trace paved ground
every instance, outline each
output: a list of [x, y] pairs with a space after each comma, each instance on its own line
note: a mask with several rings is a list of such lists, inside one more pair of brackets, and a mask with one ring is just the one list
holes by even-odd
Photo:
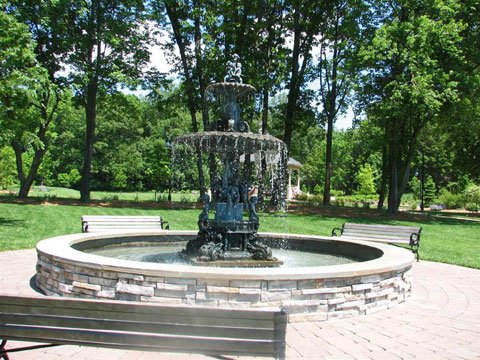
[[[461, 359], [480, 359], [480, 270], [476, 270], [443, 264], [422, 261], [414, 264], [414, 279], [413, 294], [408, 301], [394, 308], [371, 315], [325, 322], [289, 324], [287, 335], [287, 359]], [[10, 360], [49, 360], [75, 358], [77, 360], [125, 360], [176, 359], [207, 359], [208, 357], [196, 355], [153, 353], [101, 349], [70, 346], [52, 348], [11, 354]], [[0, 253], [0, 293], [34, 294], [30, 281], [35, 271], [35, 252], [31, 250]], [[9, 347], [18, 346], [19, 342], [9, 342]]]

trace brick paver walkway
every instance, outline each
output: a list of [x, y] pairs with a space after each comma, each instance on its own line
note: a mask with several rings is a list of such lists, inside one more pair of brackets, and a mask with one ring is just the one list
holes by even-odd
[[[414, 275], [413, 294], [406, 303], [401, 304], [394, 308], [371, 315], [322, 322], [289, 324], [287, 335], [287, 359], [461, 359], [480, 359], [480, 270], [476, 270], [443, 264], [423, 261], [414, 264]], [[77, 360], [130, 360], [171, 359], [205, 359], [209, 357], [198, 355], [154, 353], [90, 348], [71, 346], [63, 346], [53, 348], [10, 354], [10, 360], [47, 360], [75, 358]], [[29, 285], [35, 270], [35, 250], [0, 252], [0, 293], [35, 294], [34, 290]], [[19, 342], [9, 342], [10, 346], [17, 346]]]

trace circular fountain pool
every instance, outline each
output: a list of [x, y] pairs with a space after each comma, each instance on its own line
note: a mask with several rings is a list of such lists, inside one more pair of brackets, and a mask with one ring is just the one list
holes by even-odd
[[334, 238], [286, 234], [260, 233], [261, 240], [274, 249], [274, 255], [286, 262], [281, 268], [246, 268], [200, 267], [176, 262], [175, 253], [197, 234], [191, 231], [160, 231], [154, 232], [87, 234], [68, 235], [41, 241], [38, 245], [37, 284], [46, 294], [67, 296], [181, 304], [190, 304], [223, 307], [260, 307], [283, 306], [290, 315], [290, 321], [310, 319], [321, 320], [369, 313], [387, 308], [405, 300], [410, 293], [411, 283], [411, 267], [414, 257], [409, 251], [389, 245], [359, 241], [346, 241]]

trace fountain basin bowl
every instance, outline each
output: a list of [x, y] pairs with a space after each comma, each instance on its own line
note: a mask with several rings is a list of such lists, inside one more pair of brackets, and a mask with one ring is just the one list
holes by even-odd
[[268, 134], [243, 133], [239, 132], [208, 131], [200, 133], [191, 133], [174, 138], [174, 144], [188, 145], [193, 148], [199, 148], [204, 152], [210, 152], [223, 154], [227, 151], [234, 151], [240, 154], [251, 154], [259, 151], [270, 152], [276, 155], [284, 148], [284, 143], [280, 140]]
[[196, 236], [196, 231], [149, 231], [141, 232], [66, 235], [41, 241], [37, 246], [38, 259], [36, 280], [38, 287], [48, 295], [151, 302], [170, 304], [189, 304], [219, 307], [283, 307], [290, 315], [290, 321], [323, 320], [371, 313], [391, 307], [406, 300], [411, 292], [411, 269], [414, 258], [410, 251], [389, 245], [364, 241], [347, 241], [333, 238], [305, 235], [259, 233], [260, 238], [274, 249], [278, 246], [312, 252], [326, 252], [356, 258], [358, 262], [338, 265], [283, 268], [245, 268], [199, 267], [187, 265], [132, 261], [90, 254], [84, 251], [91, 248], [109, 246], [120, 243], [185, 243]]

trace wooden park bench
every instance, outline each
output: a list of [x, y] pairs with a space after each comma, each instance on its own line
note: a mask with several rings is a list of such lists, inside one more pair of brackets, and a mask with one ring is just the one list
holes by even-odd
[[[412, 252], [416, 255], [417, 261], [419, 260], [418, 247], [419, 249], [420, 236], [422, 228], [420, 227], [384, 225], [358, 224], [354, 223], [344, 223], [341, 228], [333, 228], [331, 236], [339, 236], [344, 239], [361, 240], [394, 243], [408, 244], [411, 248]], [[340, 231], [339, 235], [336, 231]]]
[[[285, 341], [287, 317], [284, 311], [278, 308], [262, 309], [226, 309], [206, 307], [168, 306], [159, 304], [55, 297], [34, 297], [0, 296], [0, 358], [8, 359], [8, 353], [56, 345], [76, 345], [145, 351], [195, 353], [213, 356], [232, 355], [240, 355], [285, 358]], [[5, 340], [31, 341], [46, 344], [13, 349], [5, 349]]]
[[[82, 232], [93, 233], [120, 230], [153, 230], [164, 229], [165, 223], [160, 216], [118, 216], [96, 215], [85, 215], [81, 217], [82, 228]], [[167, 230], [169, 229], [169, 225], [166, 225], [165, 228]]]

